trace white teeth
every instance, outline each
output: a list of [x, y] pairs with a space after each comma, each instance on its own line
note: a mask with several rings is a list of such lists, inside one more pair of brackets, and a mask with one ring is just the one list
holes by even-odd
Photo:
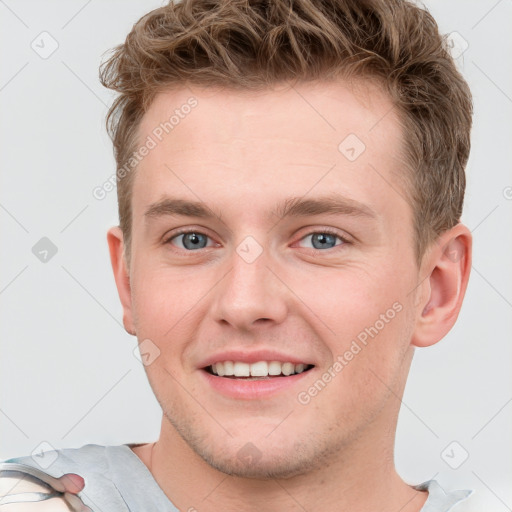
[[281, 375], [288, 376], [295, 374], [300, 374], [310, 367], [303, 363], [296, 364], [289, 362], [282, 363], [278, 361], [269, 361], [271, 362], [261, 361], [250, 364], [242, 362], [224, 361], [226, 362], [218, 362], [211, 365], [212, 373], [219, 376], [250, 377], [260, 377], [277, 376]]
[[234, 376], [239, 377], [249, 377], [250, 375], [250, 366], [248, 363], [238, 362], [234, 362]]
[[223, 364], [224, 368], [224, 375], [227, 376], [233, 376], [234, 374], [234, 363], [231, 361], [227, 361], [219, 364]]
[[303, 364], [296, 364], [295, 367], [295, 373], [302, 373], [304, 371], [305, 367], [305, 365]]
[[282, 364], [282, 371], [283, 375], [288, 376], [294, 373], [294, 364], [292, 363], [287, 363], [289, 362]]
[[259, 361], [261, 362], [253, 363], [250, 366], [250, 370], [251, 376], [258, 377], [264, 377], [268, 376], [268, 363], [264, 361]]
[[276, 376], [281, 374], [281, 363], [276, 361], [273, 361], [269, 363], [268, 368], [268, 374], [272, 376]]

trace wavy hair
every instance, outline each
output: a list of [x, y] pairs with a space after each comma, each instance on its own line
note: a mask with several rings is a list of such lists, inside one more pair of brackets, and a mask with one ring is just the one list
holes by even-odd
[[119, 171], [137, 147], [137, 132], [142, 118], [157, 93], [188, 83], [205, 87], [218, 86], [243, 90], [269, 88], [278, 82], [347, 78], [376, 79], [391, 98], [403, 126], [408, 195], [414, 214], [414, 225], [418, 262], [430, 243], [440, 234], [458, 223], [462, 212], [465, 184], [465, 167], [469, 156], [472, 115], [472, 101], [469, 87], [459, 72], [435, 21], [427, 11], [406, 0], [183, 0], [169, 3], [146, 14], [133, 26], [124, 43], [116, 47], [100, 68], [100, 79], [103, 85], [118, 93], [105, 120], [113, 144], [118, 172], [118, 199], [120, 224], [129, 254], [131, 226], [131, 191], [134, 172], [124, 173], [119, 180]]

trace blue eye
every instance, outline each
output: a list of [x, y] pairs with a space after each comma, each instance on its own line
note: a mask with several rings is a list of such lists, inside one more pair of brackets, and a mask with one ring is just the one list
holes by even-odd
[[[204, 249], [208, 244], [208, 237], [202, 233], [194, 232], [187, 232], [176, 235], [169, 240], [172, 243], [182, 249], [191, 250]], [[174, 242], [181, 241], [181, 244], [176, 243]]]
[[[190, 251], [198, 250], [216, 245], [208, 236], [202, 233], [193, 231], [178, 233], [171, 237], [167, 242], [183, 250]], [[327, 231], [320, 231], [311, 233], [303, 237], [299, 242], [303, 248], [304, 247], [322, 250], [331, 249], [347, 242], [341, 235]]]
[[[327, 232], [315, 232], [317, 233], [312, 233], [304, 237], [301, 241], [311, 238], [311, 246], [315, 249], [329, 249], [341, 244], [345, 241], [338, 235]], [[341, 243], [336, 243], [338, 239]]]

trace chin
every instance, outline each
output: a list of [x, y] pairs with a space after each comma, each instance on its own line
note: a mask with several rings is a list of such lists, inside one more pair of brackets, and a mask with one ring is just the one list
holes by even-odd
[[255, 450], [255, 446], [248, 442], [240, 451], [235, 450], [230, 454], [225, 451], [221, 453], [209, 451], [195, 451], [199, 456], [214, 469], [233, 477], [246, 478], [262, 480], [287, 479], [309, 473], [315, 466], [310, 457], [298, 457], [296, 453], [277, 453], [275, 449], [268, 449], [262, 452], [258, 450], [253, 458], [247, 455], [244, 457], [240, 457], [240, 452], [247, 448], [251, 450]]
[[217, 437], [211, 432], [206, 432], [194, 422], [179, 421], [166, 415], [180, 436], [192, 451], [213, 468], [229, 476], [262, 480], [279, 479], [287, 479], [309, 473], [320, 467], [325, 467], [328, 463], [329, 456], [336, 452], [336, 448], [332, 446], [333, 442], [322, 442], [322, 437], [313, 432], [294, 432], [292, 437], [292, 432], [273, 432], [271, 436], [261, 436], [261, 429], [254, 433], [251, 429], [243, 431], [236, 438], [225, 435]]

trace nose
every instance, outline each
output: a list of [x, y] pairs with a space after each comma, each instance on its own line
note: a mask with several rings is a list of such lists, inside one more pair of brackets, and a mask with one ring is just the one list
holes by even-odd
[[229, 325], [239, 330], [250, 331], [258, 326], [278, 324], [282, 323], [288, 314], [288, 289], [278, 277], [267, 251], [263, 250], [262, 254], [254, 261], [250, 262], [234, 250], [230, 262], [230, 270], [216, 288], [216, 293], [212, 307], [212, 312], [215, 320], [225, 325]]

